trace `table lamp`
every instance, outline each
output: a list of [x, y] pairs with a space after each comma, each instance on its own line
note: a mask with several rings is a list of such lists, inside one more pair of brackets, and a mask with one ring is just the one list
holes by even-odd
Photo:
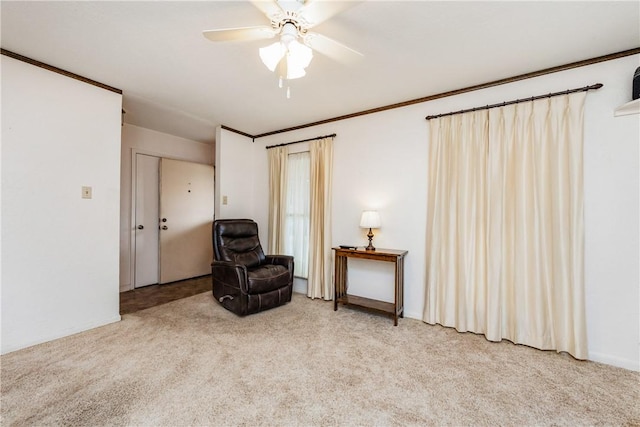
[[365, 249], [369, 251], [373, 251], [376, 249], [372, 244], [372, 240], [374, 235], [372, 232], [372, 228], [380, 228], [380, 217], [377, 211], [370, 210], [366, 210], [362, 212], [360, 224], [360, 228], [368, 228], [369, 230], [367, 235], [369, 240], [369, 244]]

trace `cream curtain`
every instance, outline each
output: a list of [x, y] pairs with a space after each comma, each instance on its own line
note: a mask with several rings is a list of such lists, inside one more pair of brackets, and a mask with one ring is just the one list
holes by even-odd
[[325, 138], [310, 144], [310, 181], [311, 185], [310, 198], [310, 204], [309, 265], [308, 288], [307, 295], [311, 298], [322, 298], [329, 301], [333, 298], [331, 236], [331, 202], [332, 178], [333, 138]]
[[583, 109], [586, 92], [572, 94], [431, 120], [430, 129], [427, 243], [427, 287], [423, 320], [485, 335], [492, 342], [504, 339], [542, 349], [565, 351], [580, 359], [587, 359], [586, 326], [584, 306], [583, 154]]
[[269, 164], [269, 216], [268, 239], [268, 253], [273, 254], [284, 254], [284, 242], [285, 230], [284, 223], [285, 219], [287, 190], [286, 186], [287, 182], [288, 146], [285, 146], [269, 148], [267, 152]]

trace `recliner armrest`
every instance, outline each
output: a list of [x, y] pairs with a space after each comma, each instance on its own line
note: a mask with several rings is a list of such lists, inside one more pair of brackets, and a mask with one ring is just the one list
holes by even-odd
[[286, 267], [290, 273], [291, 280], [293, 280], [294, 268], [294, 257], [287, 255], [265, 255], [265, 263], [270, 264], [281, 265]]
[[213, 280], [223, 282], [228, 285], [239, 288], [242, 293], [248, 293], [247, 284], [247, 268], [243, 265], [225, 261], [214, 261], [211, 263]]

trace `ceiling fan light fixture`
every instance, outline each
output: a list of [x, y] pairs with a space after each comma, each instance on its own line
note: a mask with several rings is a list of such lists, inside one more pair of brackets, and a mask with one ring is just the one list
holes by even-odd
[[266, 67], [272, 72], [279, 68], [281, 78], [289, 80], [302, 77], [306, 74], [305, 69], [310, 63], [313, 57], [312, 49], [298, 41], [299, 33], [298, 27], [291, 22], [287, 22], [282, 26], [280, 41], [259, 49], [260, 58]]

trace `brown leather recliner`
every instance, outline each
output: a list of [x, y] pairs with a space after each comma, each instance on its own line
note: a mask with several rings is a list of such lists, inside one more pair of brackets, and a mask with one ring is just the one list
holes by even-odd
[[214, 221], [212, 233], [213, 237], [214, 260], [212, 264], [212, 291], [215, 299], [227, 309], [241, 316], [255, 313], [285, 304], [292, 299], [294, 260], [292, 256], [282, 255], [264, 255], [259, 239], [257, 223], [249, 219], [222, 219]]

